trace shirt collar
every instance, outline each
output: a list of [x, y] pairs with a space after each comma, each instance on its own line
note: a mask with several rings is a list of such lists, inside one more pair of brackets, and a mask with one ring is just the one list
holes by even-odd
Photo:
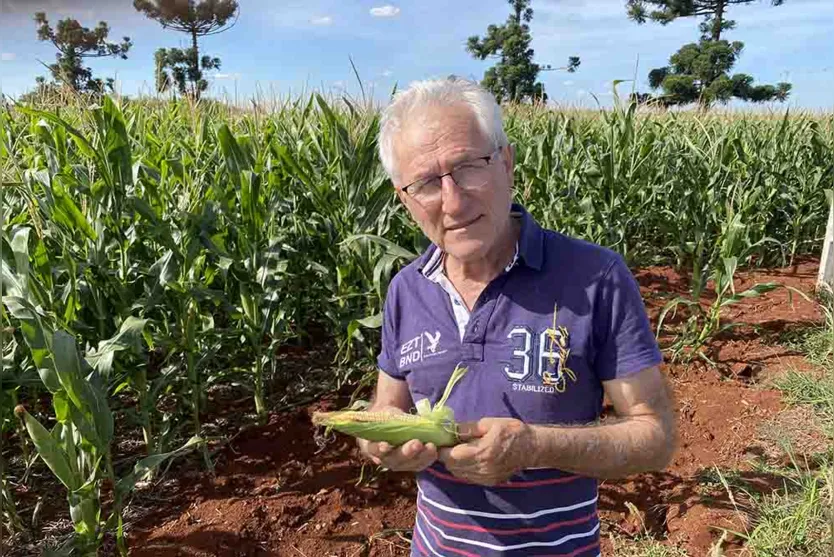
[[532, 216], [527, 211], [522, 205], [513, 203], [511, 213], [521, 219], [521, 227], [518, 245], [519, 258], [529, 267], [537, 271], [542, 269], [544, 261], [545, 237], [545, 232]]
[[[514, 203], [511, 208], [511, 216], [520, 219], [521, 227], [519, 237], [512, 262], [504, 269], [508, 271], [520, 262], [535, 270], [541, 270], [544, 256], [544, 231], [523, 206]], [[442, 270], [443, 252], [432, 243], [420, 258], [418, 269], [424, 277], [430, 278]]]

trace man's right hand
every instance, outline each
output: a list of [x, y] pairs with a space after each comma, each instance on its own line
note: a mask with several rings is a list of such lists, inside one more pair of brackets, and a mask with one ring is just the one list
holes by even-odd
[[[374, 442], [358, 438], [357, 443], [362, 453], [376, 464], [393, 471], [407, 471], [416, 472], [425, 469], [438, 459], [438, 449], [433, 443], [424, 444], [420, 441], [415, 439], [396, 447], [386, 442]], [[392, 407], [376, 408], [372, 411], [388, 411], [398, 413], [403, 413], [401, 409]]]

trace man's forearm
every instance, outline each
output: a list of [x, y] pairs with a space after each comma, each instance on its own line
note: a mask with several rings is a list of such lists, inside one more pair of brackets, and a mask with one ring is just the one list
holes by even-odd
[[577, 427], [530, 426], [533, 432], [534, 445], [528, 468], [554, 468], [590, 477], [603, 479], [624, 477], [631, 474], [662, 469], [668, 465], [674, 451], [675, 442], [673, 430], [655, 418], [635, 416], [614, 423]]

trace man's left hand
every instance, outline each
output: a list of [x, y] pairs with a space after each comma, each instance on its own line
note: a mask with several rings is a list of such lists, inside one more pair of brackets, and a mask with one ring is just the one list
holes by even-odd
[[439, 453], [439, 459], [451, 473], [462, 479], [482, 485], [495, 485], [505, 482], [515, 474], [527, 467], [527, 459], [535, 453], [535, 442], [533, 429], [522, 421], [511, 418], [484, 418], [475, 423], [459, 424], [459, 436], [462, 443], [453, 447], [441, 449]]

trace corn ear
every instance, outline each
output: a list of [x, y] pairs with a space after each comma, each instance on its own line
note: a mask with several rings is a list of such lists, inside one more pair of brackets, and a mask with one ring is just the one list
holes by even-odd
[[459, 441], [457, 425], [454, 419], [454, 413], [446, 404], [453, 388], [466, 372], [467, 368], [458, 366], [454, 371], [441, 398], [433, 408], [427, 398], [416, 402], [417, 414], [406, 414], [387, 411], [375, 412], [345, 410], [333, 412], [314, 412], [313, 421], [315, 425], [329, 427], [352, 436], [376, 442], [385, 441], [396, 447], [416, 438], [424, 443], [432, 443], [439, 447], [456, 445]]
[[313, 418], [314, 424], [333, 428], [340, 432], [371, 441], [384, 441], [396, 446], [401, 445], [413, 439], [417, 439], [425, 443], [433, 443], [437, 446], [449, 446], [455, 444], [457, 438], [455, 424], [447, 422], [440, 422], [417, 415], [405, 414], [390, 412], [370, 412], [340, 411], [338, 412], [316, 413]]

